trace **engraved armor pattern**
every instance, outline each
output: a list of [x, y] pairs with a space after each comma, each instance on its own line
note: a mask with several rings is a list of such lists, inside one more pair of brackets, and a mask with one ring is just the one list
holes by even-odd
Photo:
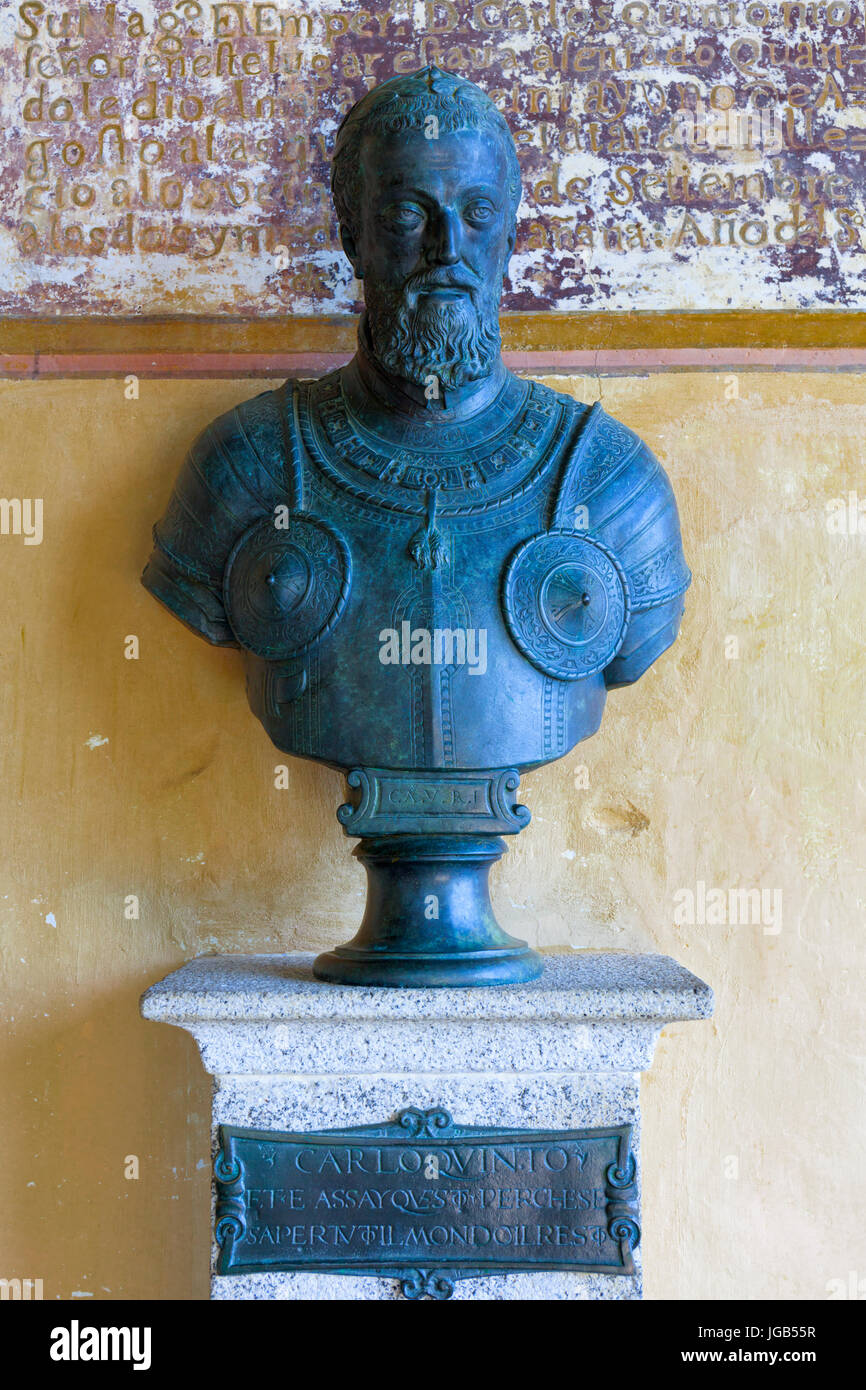
[[[688, 583], [672, 494], [661, 467], [631, 430], [540, 385], [509, 377], [493, 404], [470, 421], [430, 433], [417, 418], [399, 429], [399, 447], [375, 430], [375, 407], [335, 372], [326, 378], [265, 393], [218, 420], [196, 441], [156, 535], [156, 549], [144, 577], [149, 588], [209, 640], [243, 647], [252, 706], [278, 748], [338, 765], [461, 769], [492, 765], [527, 767], [561, 755], [598, 727], [604, 705], [606, 672], [615, 668], [617, 683], [632, 679], [674, 638], [676, 613], [663, 626], [654, 611]], [[485, 634], [485, 681], [457, 662], [384, 666], [379, 659], [379, 634], [407, 628]], [[275, 508], [289, 513], [283, 529], [274, 526]], [[576, 508], [589, 513], [577, 526]]]
[[225, 606], [231, 627], [241, 645], [261, 657], [276, 659], [300, 656], [332, 628], [346, 604], [351, 580], [351, 564], [347, 545], [332, 528], [306, 514], [292, 518], [285, 529], [277, 529], [273, 518], [265, 518], [244, 534], [230, 555], [224, 575]]
[[625, 639], [629, 610], [629, 596], [625, 576], [615, 557], [597, 542], [565, 532], [551, 531], [520, 546], [509, 565], [504, 586], [504, 606], [512, 637], [530, 661], [546, 674], [568, 681], [597, 674], [613, 659]]

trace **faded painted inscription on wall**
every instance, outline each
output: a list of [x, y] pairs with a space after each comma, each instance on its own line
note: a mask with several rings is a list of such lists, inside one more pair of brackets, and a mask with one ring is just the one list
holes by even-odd
[[6, 313], [334, 314], [360, 309], [359, 289], [340, 250], [328, 189], [329, 156], [339, 119], [370, 85], [431, 62], [477, 81], [503, 109], [517, 140], [525, 183], [517, 246], [503, 306], [505, 310], [804, 308], [866, 308], [866, 33], [862, 3], [666, 3], [660, 0], [584, 4], [571, 0], [366, 0], [366, 4], [183, 0], [98, 4], [0, 1], [0, 62], [2, 69], [0, 304]]

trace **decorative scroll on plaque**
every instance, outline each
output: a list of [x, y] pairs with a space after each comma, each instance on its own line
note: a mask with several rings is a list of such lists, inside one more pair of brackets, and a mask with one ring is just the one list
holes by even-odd
[[632, 1252], [639, 1240], [634, 1158], [630, 1151], [631, 1126], [552, 1132], [459, 1126], [444, 1109], [420, 1110], [404, 1109], [392, 1123], [314, 1133], [285, 1133], [222, 1127], [216, 1163], [218, 1274], [229, 1275], [279, 1271], [371, 1275], [399, 1279], [405, 1297], [449, 1298], [457, 1279], [508, 1272], [557, 1270], [624, 1275], [635, 1273]]
[[210, 0], [145, 0], [104, 4], [28, 2], [0, 12], [2, 207], [0, 211], [0, 306], [6, 314], [341, 314], [361, 310], [359, 290], [340, 248], [327, 184], [334, 135], [342, 115], [374, 84], [432, 63], [476, 82], [494, 98], [515, 133], [524, 181], [518, 240], [502, 306], [507, 311], [866, 308], [863, 151], [866, 147], [866, 34], [862, 1], [673, 3], [658, 0], [369, 0], [361, 7], [333, 0], [215, 3]]

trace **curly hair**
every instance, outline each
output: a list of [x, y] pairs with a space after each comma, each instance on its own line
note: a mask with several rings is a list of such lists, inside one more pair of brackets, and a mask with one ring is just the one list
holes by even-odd
[[493, 132], [501, 140], [507, 161], [507, 191], [513, 224], [521, 197], [521, 175], [513, 137], [506, 121], [496, 106], [478, 86], [457, 76], [434, 67], [427, 67], [414, 73], [392, 79], [374, 88], [349, 110], [338, 129], [331, 169], [331, 188], [340, 224], [354, 237], [359, 232], [358, 219], [363, 183], [361, 144], [366, 135], [423, 129], [428, 117], [435, 116], [440, 134], [469, 130]]

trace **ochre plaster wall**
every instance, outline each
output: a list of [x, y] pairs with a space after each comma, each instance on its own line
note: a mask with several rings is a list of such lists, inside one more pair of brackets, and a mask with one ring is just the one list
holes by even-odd
[[[502, 921], [544, 948], [635, 947], [671, 953], [717, 989], [715, 1021], [667, 1029], [644, 1087], [645, 1253], [648, 1297], [826, 1298], [829, 1282], [866, 1274], [861, 1176], [864, 1048], [858, 952], [863, 929], [864, 536], [828, 532], [825, 503], [861, 487], [866, 404], [862, 375], [678, 374], [554, 383], [605, 407], [647, 437], [674, 479], [693, 580], [681, 640], [636, 687], [612, 694], [601, 733], [569, 756], [524, 780], [533, 822], [500, 865], [493, 890]], [[209, 1084], [188, 1035], [138, 1019], [137, 1000], [146, 986], [195, 954], [323, 947], [345, 938], [360, 915], [364, 882], [334, 815], [343, 790], [335, 772], [292, 761], [289, 791], [273, 787], [278, 756], [246, 708], [239, 654], [209, 648], [174, 622], [137, 584], [150, 535], [189, 439], [214, 415], [262, 389], [261, 381], [141, 381], [139, 400], [125, 400], [122, 380], [0, 383], [2, 494], [45, 499], [43, 544], [0, 535], [4, 710], [0, 762], [3, 812], [2, 963], [4, 1173], [0, 1276], [43, 1278], [45, 1298], [207, 1297]], [[675, 893], [697, 885], [782, 890], [781, 927], [676, 925]], [[128, 634], [140, 638], [140, 659], [123, 658]], [[140, 1158], [139, 1180], [123, 1177], [127, 1155]], [[140, 920], [125, 920], [124, 900], [139, 897]]]

